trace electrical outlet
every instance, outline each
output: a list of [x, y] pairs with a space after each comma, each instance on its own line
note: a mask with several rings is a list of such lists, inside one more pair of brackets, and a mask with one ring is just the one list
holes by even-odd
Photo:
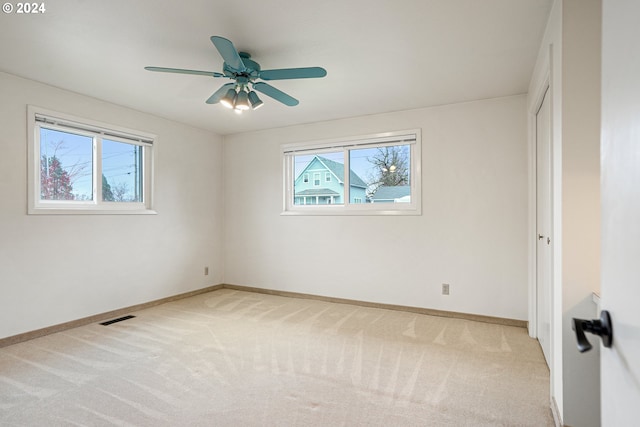
[[442, 295], [449, 295], [450, 293], [450, 285], [448, 284], [442, 284]]
[[209, 274], [209, 268], [210, 267], [206, 266], [204, 268], [204, 274], [205, 276]]

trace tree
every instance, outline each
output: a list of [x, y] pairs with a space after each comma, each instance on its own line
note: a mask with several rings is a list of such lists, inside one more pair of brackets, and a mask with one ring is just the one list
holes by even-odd
[[126, 182], [121, 182], [113, 186], [113, 190], [114, 200], [118, 202], [127, 202], [132, 201], [134, 200], [130, 197], [126, 197], [129, 190], [128, 191], [128, 186]]
[[114, 195], [112, 191], [111, 187], [107, 180], [107, 179], [103, 173], [102, 175], [102, 195], [103, 201], [115, 201]]
[[[66, 164], [63, 166], [62, 162], [58, 156], [60, 150], [60, 156], [63, 160], [67, 160], [65, 145], [65, 141], [61, 140], [56, 143], [51, 142], [46, 145], [40, 160], [41, 200], [77, 200], [78, 196], [73, 194], [73, 184], [76, 178], [83, 172], [85, 165], [79, 162], [72, 165]], [[51, 151], [54, 152], [49, 156]]]
[[41, 185], [41, 200], [73, 200], [74, 196], [72, 193], [73, 188], [70, 173], [63, 168], [61, 163], [55, 154], [50, 157], [42, 156], [40, 165]]
[[410, 184], [409, 155], [409, 150], [407, 146], [389, 146], [385, 147], [377, 148], [376, 153], [367, 159], [369, 163], [373, 166], [373, 173], [369, 178], [369, 190], [368, 192], [371, 196], [381, 186], [398, 186]]

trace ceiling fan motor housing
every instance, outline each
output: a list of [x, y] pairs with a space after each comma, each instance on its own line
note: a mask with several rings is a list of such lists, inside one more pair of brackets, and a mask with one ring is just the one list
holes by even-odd
[[259, 77], [259, 73], [261, 69], [260, 65], [256, 62], [250, 59], [251, 55], [245, 52], [239, 52], [239, 55], [245, 67], [245, 70], [240, 71], [230, 67], [225, 61], [223, 67], [224, 74], [231, 78], [246, 77], [251, 81]]
[[[294, 106], [299, 104], [298, 100], [265, 82], [254, 82], [258, 79], [265, 80], [281, 80], [315, 78], [325, 77], [327, 73], [323, 67], [305, 67], [281, 69], [262, 70], [258, 63], [250, 59], [251, 55], [246, 52], [238, 52], [231, 41], [221, 36], [210, 36], [211, 40], [223, 59], [223, 73], [185, 69], [158, 67], [144, 67], [149, 71], [199, 75], [217, 78], [224, 77], [234, 80], [236, 82], [224, 84], [206, 100], [207, 104], [223, 103], [223, 105], [231, 105], [235, 106], [238, 95], [242, 106], [246, 107], [248, 101], [253, 109], [258, 108], [262, 103], [253, 90], [264, 94], [287, 106]], [[245, 95], [244, 90], [250, 91]]]

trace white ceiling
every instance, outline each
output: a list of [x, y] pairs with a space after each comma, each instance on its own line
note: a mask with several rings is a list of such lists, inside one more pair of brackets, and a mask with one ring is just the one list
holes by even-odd
[[[57, 0], [45, 2], [46, 13], [37, 15], [0, 14], [0, 70], [222, 134], [228, 134], [312, 122], [526, 93], [552, 0], [327, 0], [319, 1], [291, 0], [233, 1], [211, 0]], [[301, 101], [297, 107], [287, 107], [263, 94], [264, 107], [239, 116], [222, 106], [205, 104], [205, 100], [228, 79], [187, 75], [146, 72], [144, 65], [218, 71], [224, 63], [208, 37], [216, 34], [230, 39], [240, 51], [248, 51], [263, 69], [321, 66], [329, 72], [326, 78], [269, 82]]]

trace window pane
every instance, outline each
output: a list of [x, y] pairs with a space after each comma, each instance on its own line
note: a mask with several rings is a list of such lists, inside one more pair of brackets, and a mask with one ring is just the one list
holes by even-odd
[[87, 136], [40, 127], [40, 200], [74, 200], [89, 201], [93, 200], [93, 138]]
[[[365, 202], [376, 203], [411, 203], [410, 168], [410, 145], [396, 145], [374, 148], [354, 149], [349, 151], [351, 172], [361, 179], [357, 180], [352, 179], [350, 197], [350, 203], [361, 203]], [[364, 192], [360, 189], [364, 187]]]
[[143, 147], [137, 145], [103, 139], [102, 144], [102, 195], [103, 201], [116, 202], [142, 202], [143, 198], [143, 170], [142, 155]]
[[[337, 152], [325, 153], [314, 155], [298, 155], [294, 156], [294, 174], [295, 178], [294, 187], [294, 205], [317, 205], [344, 204], [344, 152]], [[325, 178], [328, 173], [331, 179]]]

